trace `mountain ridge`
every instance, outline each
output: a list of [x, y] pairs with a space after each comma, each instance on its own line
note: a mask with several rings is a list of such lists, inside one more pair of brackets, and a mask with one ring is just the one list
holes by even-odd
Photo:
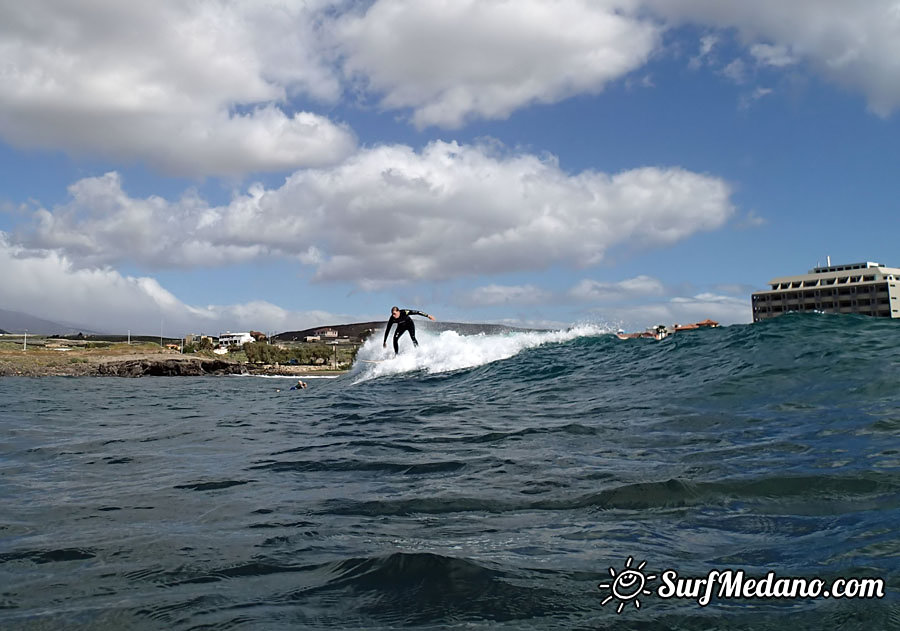
[[98, 333], [83, 327], [48, 320], [24, 313], [15, 311], [0, 309], [0, 329], [9, 334], [22, 333], [26, 331], [31, 334], [42, 335], [65, 334], [82, 332], [86, 334], [94, 334]]

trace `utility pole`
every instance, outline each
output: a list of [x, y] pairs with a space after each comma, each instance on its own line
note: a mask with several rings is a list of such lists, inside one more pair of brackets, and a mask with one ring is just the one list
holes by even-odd
[[23, 352], [26, 351], [27, 351], [27, 334], [28, 330], [26, 329], [25, 328], [23, 347]]
[[130, 330], [128, 330], [128, 342], [127, 342], [130, 347]]

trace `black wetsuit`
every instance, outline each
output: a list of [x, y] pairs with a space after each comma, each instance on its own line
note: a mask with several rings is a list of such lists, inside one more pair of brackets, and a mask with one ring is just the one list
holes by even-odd
[[398, 342], [403, 333], [408, 331], [414, 345], [419, 346], [415, 334], [415, 325], [410, 315], [417, 315], [429, 318], [428, 314], [415, 310], [401, 309], [398, 317], [391, 316], [388, 321], [384, 336], [384, 342], [386, 343], [392, 325], [397, 324], [393, 339], [393, 346], [396, 355], [399, 351]]

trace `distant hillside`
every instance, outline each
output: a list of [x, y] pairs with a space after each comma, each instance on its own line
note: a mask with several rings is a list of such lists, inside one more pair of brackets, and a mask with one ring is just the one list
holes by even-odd
[[8, 332], [2, 329], [0, 329], [0, 334], [8, 334]]
[[46, 335], [75, 333], [79, 332], [90, 333], [96, 333], [87, 329], [42, 319], [28, 314], [0, 309], [0, 327], [10, 333], [20, 333], [27, 330], [29, 334]]
[[[299, 331], [284, 332], [272, 337], [277, 341], [302, 341], [308, 336], [314, 336], [320, 331], [327, 329], [333, 329], [337, 331], [339, 337], [348, 337], [353, 340], [362, 340], [368, 332], [374, 331], [379, 335], [383, 335], [387, 320], [380, 321], [324, 326], [317, 327]], [[444, 322], [434, 322], [427, 320], [415, 318], [417, 330], [440, 332], [451, 330], [463, 335], [490, 334], [499, 334], [511, 332], [529, 330], [502, 325]]]
[[302, 341], [308, 336], [314, 336], [320, 331], [327, 329], [333, 329], [337, 331], [339, 337], [349, 337], [352, 339], [361, 339], [369, 330], [377, 330], [378, 326], [383, 326], [384, 322], [367, 322], [363, 323], [357, 323], [323, 326], [297, 331], [290, 331], [277, 334], [271, 339], [279, 341]]

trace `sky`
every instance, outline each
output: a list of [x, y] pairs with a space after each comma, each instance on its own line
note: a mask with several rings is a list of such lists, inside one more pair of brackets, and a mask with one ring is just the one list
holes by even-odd
[[254, 329], [275, 332], [356, 321], [387, 320], [392, 304], [427, 311], [441, 320], [556, 328], [587, 322], [632, 329], [712, 318], [726, 324], [750, 322], [750, 294], [776, 276], [804, 273], [830, 256], [834, 264], [872, 260], [898, 267], [900, 176], [900, 0], [778, 0], [221, 0], [124, 3], [113, 0], [0, 0], [0, 308], [107, 332], [180, 335]]

